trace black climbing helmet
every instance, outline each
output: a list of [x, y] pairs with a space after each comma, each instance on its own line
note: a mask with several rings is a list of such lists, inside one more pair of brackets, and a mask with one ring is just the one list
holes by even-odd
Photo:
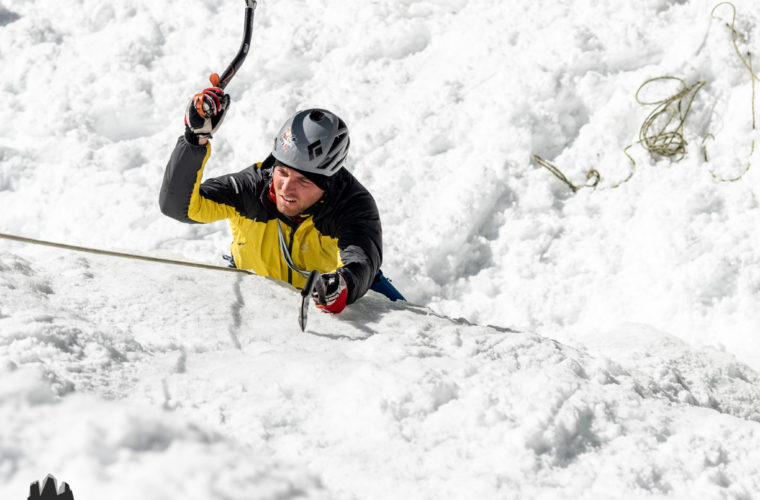
[[330, 177], [342, 168], [345, 162], [350, 143], [348, 129], [344, 121], [332, 112], [322, 109], [309, 109], [298, 112], [289, 119], [281, 129], [274, 141], [274, 148], [272, 154], [279, 163], [303, 172]]

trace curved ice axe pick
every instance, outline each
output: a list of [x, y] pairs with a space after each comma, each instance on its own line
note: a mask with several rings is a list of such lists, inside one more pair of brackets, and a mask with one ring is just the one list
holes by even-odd
[[221, 77], [216, 73], [210, 75], [209, 80], [214, 87], [218, 87], [225, 89], [227, 85], [244, 61], [249, 51], [253, 26], [254, 12], [257, 5], [257, 0], [245, 0], [246, 5], [245, 12], [244, 37], [239, 50], [236, 56], [223, 73]]
[[325, 294], [324, 287], [321, 278], [321, 273], [317, 270], [312, 270], [308, 278], [305, 285], [301, 292], [302, 297], [299, 318], [299, 324], [302, 331], [305, 331], [307, 320], [307, 316], [309, 303], [309, 299], [315, 287], [323, 303]]

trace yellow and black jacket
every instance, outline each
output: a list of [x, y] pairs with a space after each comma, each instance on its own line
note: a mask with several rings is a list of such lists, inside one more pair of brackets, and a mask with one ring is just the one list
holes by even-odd
[[323, 273], [339, 271], [347, 282], [349, 304], [364, 295], [370, 286], [382, 262], [382, 231], [377, 207], [370, 193], [344, 168], [330, 178], [324, 197], [300, 217], [292, 219], [279, 213], [269, 194], [274, 158], [270, 155], [264, 162], [253, 165], [239, 172], [214, 178], [201, 182], [205, 165], [211, 153], [211, 145], [198, 146], [188, 143], [184, 137], [180, 137], [167, 165], [159, 198], [160, 209], [166, 215], [185, 223], [206, 223], [228, 219], [232, 232], [231, 253], [238, 268], [253, 270], [256, 274], [270, 276], [301, 288], [305, 285], [305, 278], [288, 267], [280, 249], [278, 223], [288, 246], [294, 266], [307, 271], [316, 269]]

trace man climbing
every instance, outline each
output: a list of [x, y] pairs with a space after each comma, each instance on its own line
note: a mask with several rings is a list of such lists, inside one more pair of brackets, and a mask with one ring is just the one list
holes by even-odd
[[166, 167], [159, 203], [164, 214], [185, 223], [206, 223], [228, 219], [232, 232], [231, 254], [234, 266], [278, 279], [302, 289], [310, 271], [316, 269], [321, 273], [325, 294], [321, 300], [315, 292], [314, 300], [325, 312], [338, 313], [365, 294], [374, 283], [385, 282], [379, 270], [382, 259], [382, 232], [378, 211], [373, 197], [344, 167], [350, 143], [347, 125], [336, 114], [323, 109], [309, 109], [298, 112], [288, 119], [275, 138], [273, 151], [266, 159], [239, 172], [201, 181], [205, 165], [211, 153], [210, 139], [220, 126], [229, 108], [229, 97], [221, 88], [211, 87], [193, 96], [185, 111], [185, 137], [180, 137]]

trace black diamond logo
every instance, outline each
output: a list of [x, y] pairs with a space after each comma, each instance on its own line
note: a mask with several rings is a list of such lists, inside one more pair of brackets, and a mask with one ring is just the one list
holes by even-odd
[[321, 143], [318, 139], [317, 141], [309, 145], [308, 148], [309, 160], [313, 160], [317, 157], [321, 155], [323, 151], [321, 145]]

